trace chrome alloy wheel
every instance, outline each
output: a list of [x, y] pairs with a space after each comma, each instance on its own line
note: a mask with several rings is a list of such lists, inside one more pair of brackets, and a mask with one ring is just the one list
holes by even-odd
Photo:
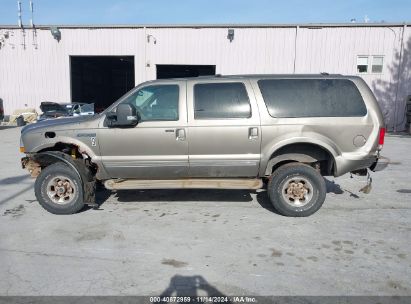
[[47, 194], [51, 201], [54, 203], [62, 205], [70, 203], [75, 197], [76, 187], [73, 181], [69, 178], [65, 176], [56, 176], [51, 179], [48, 183], [46, 188]]

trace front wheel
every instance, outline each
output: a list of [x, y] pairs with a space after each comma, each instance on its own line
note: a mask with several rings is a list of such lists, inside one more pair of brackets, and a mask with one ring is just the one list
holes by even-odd
[[43, 169], [35, 181], [35, 195], [41, 206], [48, 211], [54, 214], [72, 214], [81, 210], [84, 206], [82, 181], [75, 171], [63, 163], [55, 163]]
[[315, 169], [307, 165], [299, 163], [289, 163], [278, 168], [273, 174], [269, 182], [267, 190], [270, 200], [275, 209], [283, 215], [297, 217], [303, 217], [311, 215], [320, 209], [326, 197], [326, 187], [324, 179]]

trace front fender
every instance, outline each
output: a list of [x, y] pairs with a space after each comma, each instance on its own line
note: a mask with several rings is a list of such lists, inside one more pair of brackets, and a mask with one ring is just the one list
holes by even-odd
[[87, 145], [82, 141], [72, 137], [60, 136], [58, 136], [58, 137], [50, 139], [46, 139], [44, 140], [39, 144], [35, 146], [28, 150], [31, 153], [37, 153], [46, 149], [48, 149], [54, 147], [57, 143], [70, 144], [74, 145], [79, 148], [78, 149], [80, 153], [84, 153], [87, 154], [93, 161], [97, 156], [95, 151], [94, 151]]

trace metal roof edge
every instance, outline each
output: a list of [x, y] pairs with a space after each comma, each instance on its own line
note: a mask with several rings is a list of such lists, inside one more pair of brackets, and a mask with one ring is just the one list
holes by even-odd
[[[65, 24], [43, 25], [35, 25], [35, 28], [40, 29], [48, 29], [51, 27], [57, 27], [61, 29], [91, 29], [108, 28], [113, 29], [136, 28], [296, 28], [294, 27], [309, 28], [334, 27], [396, 27], [409, 26], [411, 25], [411, 21], [407, 22], [389, 23], [313, 23], [291, 24], [218, 24], [111, 24], [113, 25], [106, 24], [98, 25], [94, 24], [90, 25], [69, 25]], [[18, 25], [0, 25], [0, 28], [5, 29], [19, 29]], [[24, 29], [30, 29], [31, 27], [27, 25]]]

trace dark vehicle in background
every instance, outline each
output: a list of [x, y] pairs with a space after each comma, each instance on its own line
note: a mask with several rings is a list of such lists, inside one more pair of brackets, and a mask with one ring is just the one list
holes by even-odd
[[0, 97], [0, 120], [1, 122], [4, 118], [4, 112], [3, 101]]
[[63, 105], [53, 102], [42, 102], [40, 106], [40, 108], [43, 113], [39, 116], [37, 120], [40, 121], [47, 119], [69, 116], [69, 112], [67, 108], [66, 109]]
[[42, 121], [46, 119], [52, 119], [56, 118], [73, 116], [88, 115], [94, 115], [94, 104], [82, 103], [64, 103], [62, 104], [54, 102], [41, 102], [40, 108], [43, 113], [38, 117], [37, 121]]

